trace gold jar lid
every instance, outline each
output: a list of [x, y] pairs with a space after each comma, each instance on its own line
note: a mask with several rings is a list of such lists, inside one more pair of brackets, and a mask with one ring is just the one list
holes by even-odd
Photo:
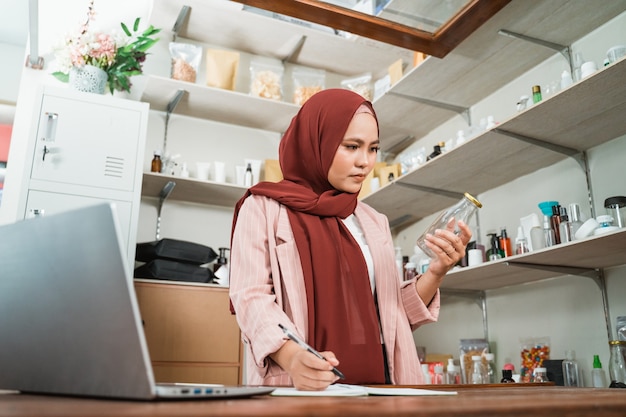
[[535, 93], [541, 92], [541, 89], [539, 85], [536, 85], [532, 87], [532, 92]]
[[482, 203], [481, 203], [475, 198], [473, 196], [466, 192], [465, 194], [464, 192], [464, 196], [469, 200], [475, 205], [479, 208], [482, 208]]
[[609, 343], [609, 345], [622, 345], [626, 346], [626, 341], [616, 340], [610, 340]]

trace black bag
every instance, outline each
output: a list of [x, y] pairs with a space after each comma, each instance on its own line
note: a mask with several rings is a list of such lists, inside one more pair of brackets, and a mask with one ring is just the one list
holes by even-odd
[[165, 259], [198, 265], [209, 263], [215, 260], [219, 255], [210, 247], [196, 243], [173, 239], [165, 238], [160, 240], [151, 242], [139, 243], [136, 246], [136, 260], [140, 262], [149, 262], [158, 259]]
[[215, 277], [212, 271], [207, 268], [185, 263], [163, 259], [156, 259], [134, 269], [134, 278], [162, 279], [166, 280], [207, 283], [212, 283]]

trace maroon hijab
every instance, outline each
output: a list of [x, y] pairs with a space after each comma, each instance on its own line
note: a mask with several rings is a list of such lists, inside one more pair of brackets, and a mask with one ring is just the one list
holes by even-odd
[[361, 96], [346, 89], [328, 89], [315, 94], [302, 107], [283, 136], [279, 149], [279, 160], [284, 179], [278, 183], [262, 182], [251, 188], [235, 207], [233, 231], [242, 202], [251, 194], [262, 195], [276, 200], [287, 208], [303, 270], [307, 301], [308, 329], [307, 342], [319, 351], [333, 351], [340, 362], [340, 368], [346, 376], [346, 384], [385, 383], [383, 358], [378, 317], [364, 256], [358, 244], [341, 220], [352, 214], [356, 206], [358, 194], [347, 193], [336, 190], [328, 181], [327, 177], [336, 152], [357, 109], [363, 104], [370, 108], [376, 118], [372, 105]]

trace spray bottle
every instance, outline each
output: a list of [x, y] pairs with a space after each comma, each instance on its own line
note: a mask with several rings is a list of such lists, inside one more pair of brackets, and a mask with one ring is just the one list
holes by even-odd
[[214, 273], [218, 271], [222, 266], [226, 266], [228, 264], [228, 260], [226, 257], [226, 251], [229, 251], [229, 248], [221, 247], [219, 249], [219, 256], [216, 261], [213, 267], [213, 271]]
[[489, 261], [500, 259], [502, 258], [501, 251], [499, 247], [499, 241], [498, 237], [496, 233], [489, 233], [491, 243], [491, 247], [487, 252], [487, 257]]

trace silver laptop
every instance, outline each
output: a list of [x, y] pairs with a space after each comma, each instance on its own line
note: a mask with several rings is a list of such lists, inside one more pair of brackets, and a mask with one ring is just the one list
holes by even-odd
[[132, 279], [127, 272], [125, 255], [114, 205], [100, 204], [85, 208], [0, 226], [0, 388], [35, 393], [149, 400], [153, 399], [245, 397], [271, 393], [272, 387], [207, 385], [199, 384], [156, 384], [154, 378]]

